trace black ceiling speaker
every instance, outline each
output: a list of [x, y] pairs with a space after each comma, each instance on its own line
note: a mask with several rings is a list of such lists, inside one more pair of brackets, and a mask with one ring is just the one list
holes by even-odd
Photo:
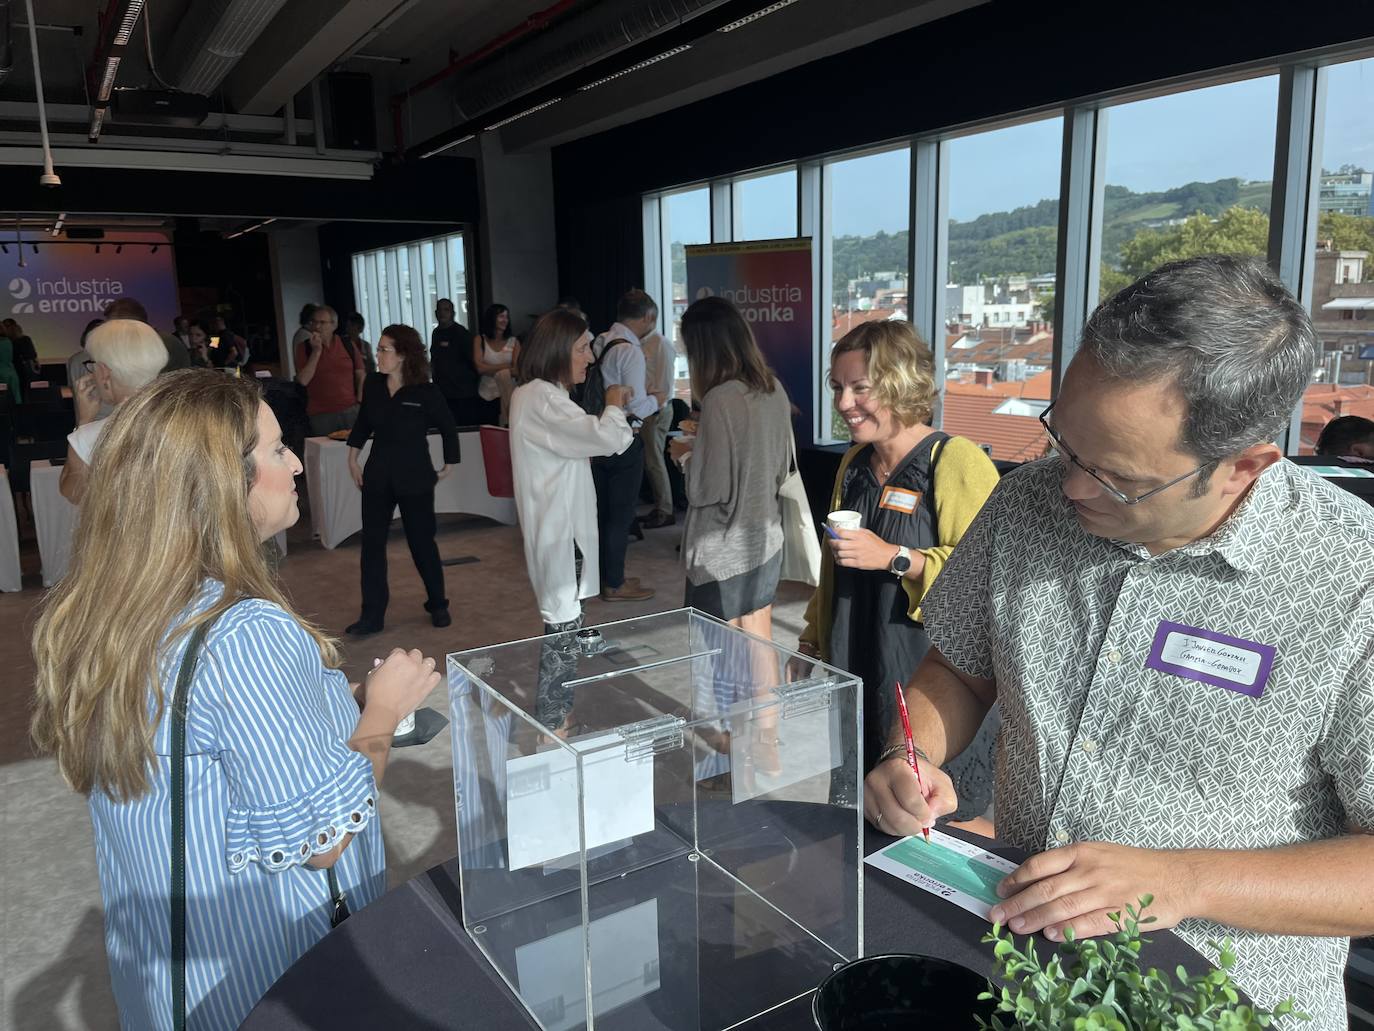
[[112, 93], [112, 108], [115, 119], [121, 123], [188, 128], [199, 126], [209, 114], [209, 98], [200, 94], [150, 89], [116, 88]]
[[327, 124], [326, 139], [328, 147], [338, 149], [377, 150], [377, 135], [372, 77], [366, 73], [332, 72], [327, 77], [330, 116]]

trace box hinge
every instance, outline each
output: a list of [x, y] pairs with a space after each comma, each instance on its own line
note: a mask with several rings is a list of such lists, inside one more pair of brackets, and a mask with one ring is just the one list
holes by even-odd
[[827, 709], [832, 705], [832, 694], [842, 685], [836, 677], [827, 677], [822, 679], [810, 679], [775, 686], [772, 690], [779, 700], [782, 718], [786, 719], [805, 714]]
[[683, 717], [664, 715], [617, 728], [617, 732], [625, 742], [627, 761], [637, 761], [680, 748], [685, 744], [684, 730], [686, 722]]

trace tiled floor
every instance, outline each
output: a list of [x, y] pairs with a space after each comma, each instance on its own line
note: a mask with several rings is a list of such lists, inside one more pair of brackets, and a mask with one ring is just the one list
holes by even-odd
[[[25, 591], [0, 595], [0, 777], [0, 1028], [22, 1031], [100, 1031], [117, 1026], [103, 950], [101, 908], [86, 803], [63, 784], [52, 761], [33, 757], [26, 734], [33, 675], [28, 638], [42, 590], [37, 577], [37, 555], [29, 541], [24, 550]], [[346, 672], [354, 679], [394, 646], [417, 647], [440, 658], [447, 652], [540, 634], [541, 623], [526, 576], [519, 530], [461, 516], [439, 516], [439, 545], [445, 559], [471, 555], [479, 560], [445, 570], [455, 623], [444, 631], [432, 628], [422, 607], [423, 593], [397, 523], [389, 548], [392, 599], [385, 632], [362, 643], [347, 643]], [[383, 824], [391, 884], [399, 883], [455, 853], [455, 837], [450, 739], [446, 730], [428, 744], [393, 754], [383, 786]], [[310, 539], [308, 514], [293, 530], [281, 576], [300, 611], [336, 633], [358, 616], [358, 537], [330, 553]], [[631, 544], [627, 571], [660, 592], [652, 601], [636, 605], [586, 602], [587, 622], [596, 623], [680, 606], [683, 582], [677, 552], [680, 527], [648, 532], [644, 542]], [[809, 589], [784, 583], [775, 609], [774, 634], [780, 644], [795, 644]], [[445, 688], [441, 685], [428, 704], [446, 713]]]

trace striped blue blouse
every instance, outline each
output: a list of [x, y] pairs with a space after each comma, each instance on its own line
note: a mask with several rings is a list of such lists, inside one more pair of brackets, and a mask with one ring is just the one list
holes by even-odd
[[[310, 855], [330, 850], [344, 832], [356, 835], [334, 868], [354, 912], [385, 890], [385, 863], [371, 763], [346, 745], [359, 715], [344, 674], [324, 668], [315, 641], [279, 606], [260, 600], [245, 600], [221, 616], [208, 636], [188, 698], [186, 783], [188, 1029], [235, 1028], [280, 974], [329, 930], [330, 902], [326, 872], [305, 865]], [[89, 796], [105, 917], [105, 940], [114, 993], [124, 1028], [159, 1029], [172, 1027], [170, 964], [170, 719], [162, 719], [154, 734], [156, 762], [149, 793], [132, 803], [117, 803], [98, 790]], [[162, 667], [162, 683], [169, 702], [185, 644], [179, 642]], [[222, 585], [207, 580], [187, 614], [206, 610], [222, 593]]]

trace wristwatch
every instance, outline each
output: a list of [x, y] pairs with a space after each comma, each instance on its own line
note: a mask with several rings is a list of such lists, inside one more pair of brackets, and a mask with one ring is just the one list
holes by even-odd
[[896, 554], [889, 564], [888, 571], [899, 577], [904, 577], [911, 567], [911, 554], [909, 548], [900, 545]]

